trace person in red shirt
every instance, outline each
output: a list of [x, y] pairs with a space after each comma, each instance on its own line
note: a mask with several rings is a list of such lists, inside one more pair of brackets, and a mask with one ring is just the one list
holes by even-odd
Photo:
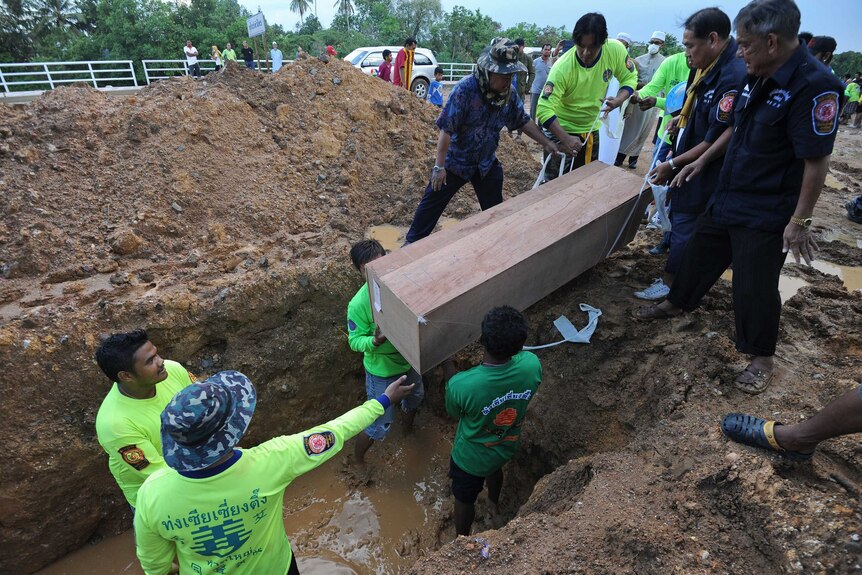
[[411, 37], [405, 40], [404, 47], [399, 52], [396, 58], [393, 75], [393, 82], [396, 86], [400, 86], [410, 90], [409, 86], [412, 74], [414, 52], [417, 46], [417, 41]]
[[379, 67], [377, 72], [377, 76], [381, 79], [387, 82], [392, 83], [392, 54], [390, 50], [386, 49], [383, 52], [383, 61]]

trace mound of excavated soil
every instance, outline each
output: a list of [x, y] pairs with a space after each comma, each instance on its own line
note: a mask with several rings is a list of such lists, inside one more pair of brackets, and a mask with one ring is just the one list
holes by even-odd
[[[94, 437], [94, 416], [109, 385], [91, 360], [100, 333], [147, 327], [165, 356], [183, 361], [200, 374], [227, 366], [247, 372], [271, 401], [261, 402], [249, 442], [296, 430], [349, 407], [362, 395], [360, 363], [347, 347], [342, 325], [347, 302], [359, 285], [359, 276], [349, 267], [348, 248], [374, 224], [408, 224], [424, 190], [436, 148], [435, 108], [342, 62], [305, 59], [269, 76], [235, 66], [201, 81], [184, 78], [145, 88], [139, 95], [118, 100], [86, 88], [61, 88], [24, 107], [0, 106], [0, 360], [4, 368], [1, 434], [14, 458], [0, 469], [0, 538], [3, 542], [0, 572], [28, 572], [86, 542], [97, 529], [110, 530], [129, 518]], [[500, 154], [506, 173], [505, 194], [528, 190], [540, 167], [523, 144], [503, 137]], [[450, 205], [447, 215], [461, 218], [479, 209], [469, 184]]]

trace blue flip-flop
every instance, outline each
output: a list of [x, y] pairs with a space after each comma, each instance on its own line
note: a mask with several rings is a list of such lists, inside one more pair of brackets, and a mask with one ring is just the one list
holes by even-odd
[[803, 462], [811, 460], [815, 452], [807, 453], [787, 450], [781, 447], [775, 439], [774, 430], [775, 425], [782, 425], [781, 423], [741, 413], [732, 413], [725, 416], [722, 421], [721, 426], [723, 434], [733, 441], [741, 444], [759, 448], [774, 452], [792, 461]]

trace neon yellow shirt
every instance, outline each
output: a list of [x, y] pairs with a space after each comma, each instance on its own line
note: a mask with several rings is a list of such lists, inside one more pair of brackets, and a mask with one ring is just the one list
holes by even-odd
[[341, 450], [345, 442], [372, 423], [385, 412], [380, 401], [373, 399], [325, 424], [297, 434], [274, 438], [251, 449], [235, 450], [234, 459], [209, 470], [185, 475], [167, 467], [152, 475], [140, 489], [134, 523], [138, 557], [146, 575], [166, 575], [176, 553], [181, 573], [205, 575], [217, 573], [236, 575], [284, 575], [290, 567], [292, 552], [283, 524], [283, 501], [285, 488], [297, 477], [319, 466]]
[[578, 134], [590, 132], [599, 129], [600, 122], [597, 118], [611, 78], [615, 77], [619, 80], [621, 88], [627, 87], [633, 92], [637, 83], [637, 73], [633, 62], [628, 56], [624, 47], [619, 41], [611, 39], [606, 41], [596, 62], [591, 67], [585, 67], [577, 57], [576, 48], [569, 49], [552, 67], [537, 107], [537, 116], [542, 126], [556, 118], [567, 133]]
[[[656, 107], [665, 110], [666, 95], [671, 88], [679, 83], [687, 81], [690, 73], [685, 52], [681, 52], [670, 56], [662, 62], [650, 82], [638, 91], [639, 96], [643, 98], [650, 97], [656, 97]], [[665, 113], [662, 118], [659, 130], [659, 134], [663, 141], [670, 144], [669, 137], [666, 133], [666, 127], [672, 116]]]
[[849, 82], [845, 89], [845, 96], [847, 96], [849, 102], [856, 102], [860, 101], [860, 85], [854, 82]]
[[115, 382], [103, 401], [96, 416], [96, 430], [99, 443], [109, 456], [108, 462], [110, 470], [130, 505], [135, 508], [137, 492], [147, 477], [165, 466], [163, 458], [160, 430], [161, 425], [160, 414], [176, 393], [194, 381], [190, 373], [179, 363], [165, 359], [164, 366], [168, 373], [167, 379], [156, 384], [156, 396], [146, 399], [134, 399], [121, 394]]

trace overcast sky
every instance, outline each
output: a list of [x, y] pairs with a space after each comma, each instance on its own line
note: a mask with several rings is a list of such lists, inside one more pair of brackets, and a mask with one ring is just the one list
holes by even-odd
[[[502, 24], [504, 28], [523, 22], [530, 22], [542, 26], [549, 25], [558, 26], [563, 25], [570, 30], [579, 16], [588, 11], [598, 11], [604, 14], [608, 22], [609, 32], [613, 35], [621, 31], [627, 32], [636, 40], [647, 40], [654, 29], [669, 32], [681, 38], [680, 24], [700, 3], [687, 0], [606, 0], [602, 2], [584, 2], [576, 0], [553, 0], [542, 2], [540, 11], [532, 11], [529, 7], [538, 5], [528, 0], [442, 0], [443, 9], [448, 12], [457, 5], [480, 10]], [[862, 51], [862, 0], [796, 0], [802, 14], [802, 29], [817, 35], [830, 35], [837, 39], [839, 53], [846, 50]], [[269, 22], [292, 30], [300, 18], [288, 10], [288, 0], [239, 0], [253, 13], [260, 6]], [[317, 0], [317, 13], [324, 27], [328, 27], [335, 13], [334, 0]], [[728, 13], [732, 20], [739, 10], [749, 0], [720, 0], [716, 3], [704, 2], [703, 7], [716, 5]]]

